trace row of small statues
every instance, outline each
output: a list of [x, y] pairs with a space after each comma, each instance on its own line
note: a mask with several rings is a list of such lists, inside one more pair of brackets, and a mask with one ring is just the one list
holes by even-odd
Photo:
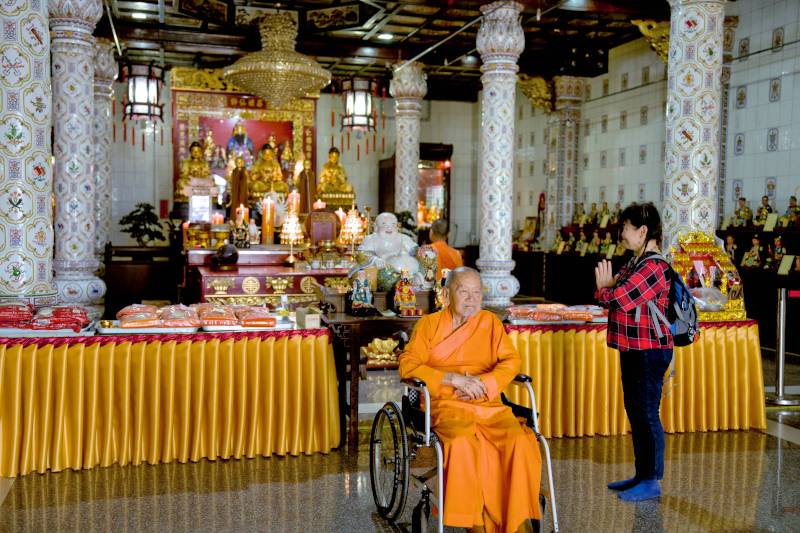
[[580, 226], [595, 224], [601, 224], [603, 220], [607, 218], [609, 224], [617, 224], [621, 213], [621, 205], [617, 201], [613, 212], [609, 209], [607, 201], [603, 201], [599, 210], [596, 202], [591, 202], [590, 213], [586, 213], [582, 202], [576, 203], [572, 220], [572, 224]]
[[[733, 226], [738, 227], [754, 226], [762, 228], [765, 224], [769, 215], [777, 211], [770, 205], [768, 196], [764, 195], [761, 200], [761, 203], [756, 210], [755, 217], [752, 210], [747, 204], [747, 200], [743, 197], [738, 199], [738, 208], [734, 211]], [[787, 207], [783, 215], [778, 218], [778, 226], [783, 227], [800, 227], [800, 207], [798, 204], [796, 196], [791, 196]]]
[[[568, 231], [566, 240], [563, 238], [560, 231], [556, 233], [555, 239], [551, 249], [552, 252], [558, 252], [560, 248], [562, 253], [577, 252], [581, 253], [606, 255], [610, 247], [614, 245], [610, 232], [605, 232], [605, 237], [601, 240], [597, 228], [593, 232], [592, 238], [588, 241], [585, 233], [581, 228], [577, 240], [572, 231]], [[615, 255], [624, 255], [625, 248], [620, 243], [616, 243]]]
[[[347, 181], [347, 173], [339, 161], [339, 151], [334, 147], [329, 150], [328, 160], [323, 166], [317, 184], [312, 170], [310, 159], [303, 160], [303, 169], [296, 175], [285, 176], [271, 144], [266, 143], [259, 152], [258, 158], [249, 169], [244, 155], [235, 156], [233, 167], [226, 178], [227, 184], [227, 199], [224, 205], [231, 206], [257, 204], [270, 191], [284, 196], [293, 188], [297, 188], [307, 206], [302, 212], [308, 212], [313, 197], [329, 193], [352, 193], [352, 187]], [[204, 153], [203, 146], [198, 142], [193, 142], [190, 146], [190, 157], [181, 162], [180, 173], [175, 189], [175, 201], [186, 202], [191, 191], [199, 186], [208, 189], [211, 196], [216, 194], [212, 172]]]
[[[755, 268], [763, 268], [767, 270], [773, 270], [777, 269], [786, 254], [786, 249], [780, 236], [775, 237], [773, 245], [768, 243], [766, 250], [762, 244], [760, 236], [757, 234], [752, 237], [751, 242], [752, 246], [742, 257], [740, 264], [741, 267], [750, 269]], [[726, 236], [725, 251], [733, 262], [736, 256], [737, 248], [733, 236]], [[795, 259], [796, 263], [795, 270], [800, 270], [800, 254]]]

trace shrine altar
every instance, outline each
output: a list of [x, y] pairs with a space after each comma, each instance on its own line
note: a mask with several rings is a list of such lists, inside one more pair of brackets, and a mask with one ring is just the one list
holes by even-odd
[[340, 444], [336, 373], [329, 333], [324, 329], [234, 333], [217, 333], [10, 339], [0, 339], [0, 476], [13, 477], [35, 472], [88, 469], [98, 466], [151, 464], [280, 455], [327, 453]]

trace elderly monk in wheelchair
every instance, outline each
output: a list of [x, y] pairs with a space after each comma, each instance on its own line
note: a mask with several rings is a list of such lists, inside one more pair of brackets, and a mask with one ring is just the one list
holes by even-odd
[[481, 309], [483, 291], [480, 276], [473, 268], [460, 267], [450, 272], [445, 289], [445, 310], [421, 317], [399, 361], [399, 377], [421, 379], [427, 384], [431, 400], [431, 425], [443, 447], [444, 497], [443, 521], [445, 525], [465, 528], [473, 532], [499, 532], [532, 531], [531, 519], [540, 520], [539, 491], [541, 476], [541, 456], [534, 433], [515, 417], [511, 409], [501, 402], [500, 394], [514, 379], [520, 369], [521, 359], [500, 321], [493, 313]]

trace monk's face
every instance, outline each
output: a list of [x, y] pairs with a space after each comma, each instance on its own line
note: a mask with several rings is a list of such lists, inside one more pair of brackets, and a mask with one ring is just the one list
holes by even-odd
[[449, 309], [454, 316], [460, 316], [466, 319], [478, 312], [481, 308], [483, 293], [481, 280], [479, 276], [473, 273], [468, 272], [459, 274], [457, 278], [453, 280], [453, 284], [448, 286], [446, 291], [449, 304]]

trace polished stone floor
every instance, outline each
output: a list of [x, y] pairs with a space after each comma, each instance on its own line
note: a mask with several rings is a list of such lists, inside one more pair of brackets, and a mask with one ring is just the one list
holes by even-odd
[[[325, 455], [149, 466], [100, 468], [87, 471], [24, 476], [14, 482], [0, 508], [0, 532], [185, 532], [313, 531], [336, 532], [407, 531], [409, 526], [413, 495], [396, 528], [382, 521], [373, 510], [364, 423], [361, 454], [354, 458], [341, 451]], [[607, 481], [628, 475], [632, 469], [632, 452], [628, 437], [605, 437], [551, 440], [562, 531], [623, 532], [688, 532], [693, 531], [738, 532], [753, 531], [800, 532], [800, 446], [760, 432], [721, 432], [668, 435], [664, 495], [658, 500], [635, 505], [624, 503], [603, 487]]]
[[[360, 454], [352, 457], [342, 450], [326, 455], [148, 466], [99, 468], [86, 471], [28, 475], [12, 481], [0, 479], [0, 532], [257, 532], [335, 532], [410, 531], [410, 515], [417, 496], [412, 495], [396, 527], [384, 522], [376, 515], [372, 501], [367, 449], [370, 414], [363, 413]], [[633, 471], [630, 437], [604, 437], [551, 440], [561, 530], [568, 532], [800, 532], [800, 428], [800, 410], [768, 410], [768, 432], [727, 432], [668, 435], [662, 498], [636, 505], [623, 503], [604, 487], [607, 481], [627, 476]], [[396, 394], [397, 382], [393, 373], [372, 373], [360, 396], [365, 407]]]

